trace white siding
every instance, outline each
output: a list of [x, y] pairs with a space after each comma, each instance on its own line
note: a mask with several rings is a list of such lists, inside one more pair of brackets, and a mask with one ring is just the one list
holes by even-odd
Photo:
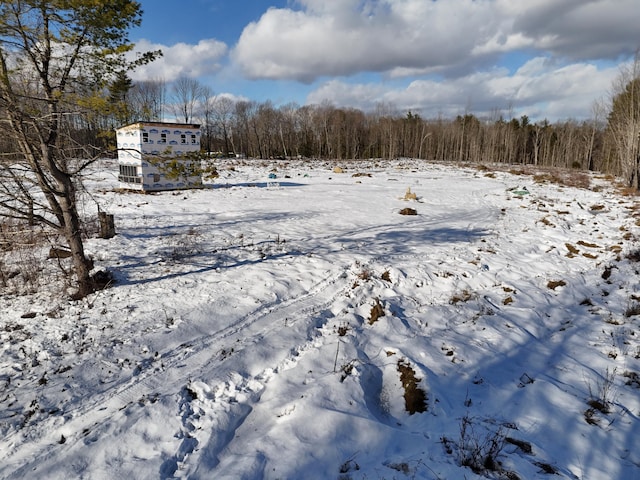
[[198, 126], [155, 122], [153, 123], [139, 123], [123, 127], [116, 130], [119, 164], [126, 167], [138, 167], [136, 171], [138, 177], [133, 177], [131, 168], [120, 169], [120, 188], [150, 191], [155, 190], [165, 190], [200, 186], [202, 182], [201, 176], [193, 176], [186, 179], [170, 179], [165, 177], [152, 162], [155, 156], [169, 158], [200, 150], [200, 141], [201, 133]]

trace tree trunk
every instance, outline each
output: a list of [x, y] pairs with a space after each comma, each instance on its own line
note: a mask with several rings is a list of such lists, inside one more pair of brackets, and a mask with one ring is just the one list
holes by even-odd
[[62, 232], [66, 240], [70, 250], [76, 276], [78, 290], [72, 297], [78, 299], [83, 298], [91, 293], [95, 290], [90, 273], [89, 263], [85, 255], [79, 216], [77, 210], [70, 178], [63, 186], [63, 196], [59, 197], [59, 202], [62, 212], [64, 220], [62, 227]]

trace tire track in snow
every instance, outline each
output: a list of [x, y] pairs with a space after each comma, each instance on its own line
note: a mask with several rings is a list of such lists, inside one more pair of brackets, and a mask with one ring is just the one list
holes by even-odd
[[[160, 390], [172, 395], [181, 391], [188, 378], [198, 376], [204, 372], [217, 369], [220, 361], [211, 364], [212, 357], [229, 344], [233, 344], [237, 354], [241, 351], [240, 347], [251, 346], [258, 339], [284, 326], [283, 319], [291, 319], [290, 325], [312, 320], [313, 314], [330, 306], [344, 289], [349, 287], [346, 274], [342, 271], [324, 278], [303, 295], [283, 301], [276, 301], [260, 307], [252, 313], [217, 331], [176, 347], [160, 356], [164, 366], [162, 370], [143, 370], [127, 382], [99, 394], [97, 398], [84, 403], [40, 424], [36, 435], [44, 434], [33, 448], [10, 451], [4, 459], [5, 466], [12, 464], [18, 468], [9, 474], [8, 478], [19, 478], [31, 469], [31, 462], [42, 462], [58, 454], [61, 449], [71, 449], [75, 443], [85, 440], [86, 432], [99, 429], [115, 415], [138, 401], [144, 401]], [[19, 430], [9, 435], [16, 438], [16, 447], [21, 443], [19, 438], [23, 433]], [[100, 412], [101, 419], [95, 422], [94, 412]], [[65, 444], [59, 443], [63, 431], [66, 439]], [[62, 416], [68, 419], [64, 424], [58, 425]], [[236, 343], [235, 335], [242, 341]]]

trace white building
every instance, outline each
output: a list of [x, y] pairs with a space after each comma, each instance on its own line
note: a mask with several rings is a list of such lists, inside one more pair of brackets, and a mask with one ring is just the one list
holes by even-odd
[[144, 191], [156, 191], [198, 187], [203, 185], [199, 162], [193, 158], [189, 158], [189, 154], [200, 151], [201, 130], [199, 125], [158, 122], [139, 122], [116, 129], [120, 188]]

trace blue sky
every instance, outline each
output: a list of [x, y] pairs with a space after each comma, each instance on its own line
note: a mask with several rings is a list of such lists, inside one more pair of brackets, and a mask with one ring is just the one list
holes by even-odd
[[624, 63], [629, 61], [640, 46], [640, 10], [636, 0], [293, 0], [268, 1], [252, 0], [142, 0], [143, 23], [129, 35], [140, 50], [162, 48], [165, 57], [133, 74], [134, 80], [163, 79], [168, 85], [181, 75], [195, 78], [218, 94], [259, 101], [272, 101], [276, 106], [294, 102], [300, 105], [327, 102], [337, 106], [358, 108], [369, 111], [380, 108], [419, 112], [426, 118], [471, 113], [484, 117], [528, 115], [532, 119], [565, 120], [591, 118], [594, 102], [605, 97]]

